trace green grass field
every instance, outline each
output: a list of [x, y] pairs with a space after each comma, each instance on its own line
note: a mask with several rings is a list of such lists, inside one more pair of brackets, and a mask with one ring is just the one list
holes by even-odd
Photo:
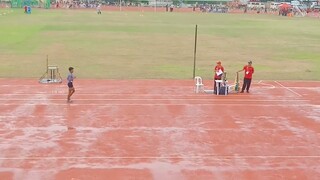
[[[134, 79], [192, 79], [194, 38], [194, 32], [195, 24], [198, 24], [197, 74], [209, 80], [212, 76], [212, 70], [217, 60], [221, 60], [226, 70], [229, 74], [229, 78], [233, 79], [234, 73], [245, 65], [248, 60], [252, 60], [256, 71], [254, 76], [255, 80], [273, 79], [304, 80], [320, 80], [320, 19], [304, 18], [291, 18], [272, 15], [216, 14], [170, 13], [109, 12], [105, 12], [100, 16], [93, 11], [67, 10], [44, 10], [34, 9], [32, 15], [26, 15], [19, 9], [14, 9], [12, 13], [0, 16], [0, 77], [39, 77], [45, 72], [46, 56], [49, 55], [50, 64], [59, 65], [62, 76], [66, 76], [68, 66], [74, 66], [77, 76], [81, 78]], [[0, 8], [0, 12], [7, 11]]]

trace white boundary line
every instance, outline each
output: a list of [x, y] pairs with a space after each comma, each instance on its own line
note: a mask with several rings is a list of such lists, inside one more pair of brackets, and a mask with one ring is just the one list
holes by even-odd
[[[276, 87], [274, 85], [265, 83], [264, 82], [263, 84], [261, 79], [257, 84], [268, 86], [270, 86], [266, 88], [274, 89]], [[263, 87], [258, 87], [258, 89], [261, 88]]]
[[268, 156], [268, 155], [247, 156], [235, 155], [237, 156], [229, 155], [231, 156], [225, 155], [211, 155], [185, 156], [176, 156], [172, 155], [174, 156], [94, 156], [90, 157], [84, 156], [83, 157], [79, 156], [74, 156], [54, 157], [39, 156], [35, 157], [0, 157], [0, 160], [55, 160], [82, 159], [209, 159], [207, 158], [214, 159], [255, 159], [260, 158], [258, 159], [275, 158], [290, 159], [297, 158], [301, 159], [302, 158], [309, 158], [316, 159], [320, 158], [320, 156], [312, 156], [314, 155], [307, 156], [303, 156], [299, 155], [295, 156], [294, 155], [290, 156], [282, 156], [272, 155]]
[[[36, 87], [40, 86], [38, 87], [50, 88], [50, 90], [54, 90], [52, 88], [58, 89], [61, 90], [66, 90], [67, 92], [67, 86], [41, 85], [17, 85], [13, 84], [11, 85], [0, 85], [0, 87]], [[178, 86], [178, 88], [189, 89], [193, 89], [193, 85], [191, 84], [187, 84], [189, 85], [171, 85], [169, 86], [153, 85], [148, 86], [147, 87], [151, 88], [155, 88], [160, 87], [163, 89], [176, 89]], [[273, 85], [266, 83], [262, 83], [262, 81], [258, 81], [257, 83], [252, 83], [252, 85], [260, 84], [263, 85], [268, 85], [273, 86]], [[80, 89], [88, 87], [85, 85], [79, 85], [74, 87], [77, 89]], [[141, 88], [146, 86], [140, 85], [132, 85], [132, 88]], [[104, 88], [113, 87], [117, 85], [106, 85], [108, 86], [103, 86], [100, 88]], [[305, 86], [311, 88], [315, 86]], [[123, 88], [127, 87], [128, 86], [123, 86]], [[279, 81], [275, 81], [273, 82], [277, 82]], [[318, 83], [320, 84], [320, 80]], [[122, 87], [121, 85], [118, 87]], [[209, 85], [208, 86], [209, 88]]]
[[273, 81], [282, 87], [286, 89], [291, 92], [300, 97], [302, 97], [302, 95], [298, 93], [287, 87], [286, 87], [277, 81]]

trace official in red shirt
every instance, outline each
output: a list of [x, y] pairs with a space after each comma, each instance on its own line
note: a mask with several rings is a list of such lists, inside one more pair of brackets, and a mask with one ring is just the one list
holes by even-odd
[[248, 94], [249, 92], [250, 86], [251, 84], [252, 76], [254, 72], [254, 67], [252, 65], [252, 61], [250, 61], [249, 60], [248, 65], [244, 66], [242, 70], [238, 71], [239, 72], [243, 71], [245, 72], [243, 84], [241, 92], [242, 93], [243, 93], [245, 89]]
[[221, 80], [222, 74], [223, 76], [224, 68], [221, 64], [221, 61], [217, 61], [217, 64], [214, 69], [214, 83], [213, 81], [214, 85], [214, 94], [216, 94], [217, 90], [216, 84], [215, 80]]

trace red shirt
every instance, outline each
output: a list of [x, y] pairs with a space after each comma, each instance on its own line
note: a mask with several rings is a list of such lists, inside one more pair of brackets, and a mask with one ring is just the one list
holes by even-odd
[[252, 79], [252, 76], [254, 72], [254, 68], [251, 66], [246, 65], [246, 67], [245, 65], [243, 69], [245, 73], [245, 76], [243, 76], [247, 79]]
[[221, 66], [216, 65], [218, 66], [215, 66], [214, 73], [215, 74], [214, 78], [217, 79], [221, 79], [221, 76], [222, 74], [218, 76], [217, 73], [218, 71], [219, 73], [220, 68], [223, 73], [224, 71], [224, 70], [223, 66], [219, 65]]

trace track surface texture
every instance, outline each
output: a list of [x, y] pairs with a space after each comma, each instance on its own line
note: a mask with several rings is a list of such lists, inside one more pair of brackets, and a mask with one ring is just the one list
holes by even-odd
[[[76, 80], [74, 84], [76, 89], [72, 103], [66, 103], [67, 87], [65, 83], [54, 85], [39, 84], [36, 79], [0, 79], [0, 180], [49, 180], [53, 179], [72, 180], [108, 179], [117, 180], [185, 180], [240, 179], [318, 179], [320, 175], [320, 82], [286, 81], [254, 81], [250, 93], [222, 95], [204, 94], [206, 93], [194, 94], [193, 80]], [[206, 80], [205, 89], [212, 89], [210, 80]]]

